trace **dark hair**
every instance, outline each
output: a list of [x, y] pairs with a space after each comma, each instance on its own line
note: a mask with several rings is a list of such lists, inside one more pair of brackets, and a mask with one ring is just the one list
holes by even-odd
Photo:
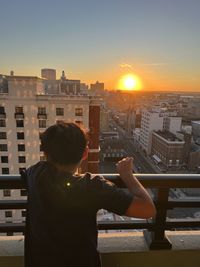
[[87, 137], [86, 132], [75, 123], [69, 123], [59, 122], [59, 123], [51, 126], [45, 130], [41, 137], [41, 148], [53, 162], [61, 164], [74, 164], [78, 163], [81, 159], [87, 145]]

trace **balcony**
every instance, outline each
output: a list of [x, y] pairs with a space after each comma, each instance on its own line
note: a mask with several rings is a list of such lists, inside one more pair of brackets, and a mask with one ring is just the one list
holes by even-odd
[[[184, 267], [189, 266], [195, 267], [199, 266], [200, 258], [200, 220], [185, 219], [170, 221], [167, 218], [167, 210], [179, 207], [196, 208], [200, 208], [200, 201], [173, 200], [169, 199], [169, 192], [170, 188], [200, 188], [200, 175], [193, 174], [187, 175], [183, 174], [179, 175], [163, 174], [136, 174], [137, 177], [146, 188], [153, 188], [156, 193], [154, 200], [157, 210], [157, 214], [155, 220], [120, 221], [122, 222], [115, 221], [111, 222], [105, 221], [97, 223], [99, 230], [128, 230], [124, 232], [99, 233], [99, 249], [101, 253], [103, 266], [117, 266], [121, 267], [138, 266], [180, 266]], [[0, 239], [0, 265], [5, 267], [10, 266], [22, 266], [23, 258], [23, 236], [2, 236]], [[0, 189], [20, 189], [25, 188], [25, 184], [20, 179], [20, 175], [0, 175]], [[0, 200], [0, 209], [26, 209], [26, 200], [12, 200], [10, 201]], [[0, 224], [0, 233], [11, 232], [24, 232], [25, 225], [21, 223]], [[115, 183], [118, 187], [124, 187], [123, 183], [117, 175], [114, 174], [110, 175], [103, 175], [108, 179]], [[140, 232], [134, 232], [133, 229], [140, 229]]]

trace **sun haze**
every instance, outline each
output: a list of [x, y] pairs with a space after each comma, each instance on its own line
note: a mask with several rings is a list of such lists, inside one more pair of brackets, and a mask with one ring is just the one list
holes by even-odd
[[118, 89], [122, 90], [133, 91], [142, 89], [142, 85], [141, 81], [138, 76], [135, 75], [131, 73], [128, 74], [124, 75], [120, 78], [120, 79], [118, 83]]

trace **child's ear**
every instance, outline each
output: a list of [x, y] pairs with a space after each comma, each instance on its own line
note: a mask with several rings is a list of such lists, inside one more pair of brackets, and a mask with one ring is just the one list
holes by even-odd
[[86, 160], [88, 156], [89, 148], [87, 145], [86, 147], [82, 157], [82, 160]]

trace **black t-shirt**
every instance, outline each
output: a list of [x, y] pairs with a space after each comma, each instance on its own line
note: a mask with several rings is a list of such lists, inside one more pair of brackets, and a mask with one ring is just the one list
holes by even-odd
[[25, 249], [26, 267], [42, 267], [46, 266], [51, 267], [78, 267], [82, 266], [93, 267], [101, 266], [99, 255], [97, 249], [97, 231], [96, 214], [99, 209], [105, 209], [123, 216], [132, 201], [133, 197], [129, 192], [116, 187], [114, 184], [100, 176], [95, 176], [87, 172], [84, 176], [73, 176], [69, 174], [59, 173], [49, 162], [39, 162], [27, 170], [28, 192], [28, 203], [27, 230], [25, 240]]

